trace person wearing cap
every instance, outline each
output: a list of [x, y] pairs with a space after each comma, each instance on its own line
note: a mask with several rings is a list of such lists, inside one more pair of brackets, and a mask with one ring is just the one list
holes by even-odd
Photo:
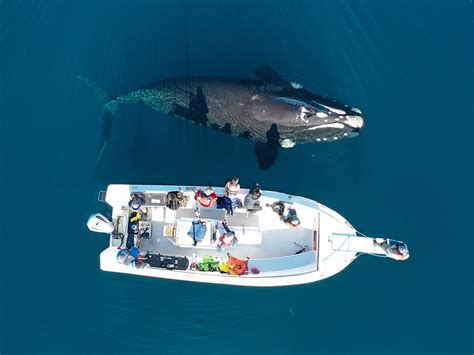
[[213, 188], [209, 187], [205, 190], [198, 189], [195, 193], [194, 199], [199, 202], [200, 205], [206, 208], [208, 208], [215, 204], [217, 200], [217, 196]]
[[388, 239], [379, 238], [375, 238], [373, 241], [374, 246], [378, 246], [382, 248], [385, 252], [388, 257], [398, 260], [405, 260], [409, 258], [409, 252], [407, 247], [405, 243]]
[[139, 211], [144, 203], [145, 202], [143, 197], [139, 194], [138, 193], [134, 193], [132, 196], [130, 201], [129, 202], [129, 208], [133, 210], [134, 211]]
[[256, 184], [253, 188], [249, 190], [249, 193], [245, 196], [243, 206], [248, 212], [253, 213], [257, 212], [262, 210], [259, 199], [261, 195], [261, 190], [259, 184]]

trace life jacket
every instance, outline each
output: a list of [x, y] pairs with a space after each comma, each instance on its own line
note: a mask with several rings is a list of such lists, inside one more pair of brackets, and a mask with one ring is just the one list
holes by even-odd
[[234, 257], [233, 256], [229, 256], [229, 260], [228, 262], [230, 269], [229, 273], [237, 275], [241, 275], [245, 273], [246, 273], [248, 266], [248, 260], [241, 260]]
[[230, 262], [221, 262], [219, 265], [219, 271], [222, 273], [230, 273], [231, 269], [229, 263]]
[[203, 261], [201, 262], [196, 263], [197, 269], [200, 271], [214, 271], [218, 269], [219, 262], [218, 260], [214, 260], [211, 256], [206, 255], [203, 257]]

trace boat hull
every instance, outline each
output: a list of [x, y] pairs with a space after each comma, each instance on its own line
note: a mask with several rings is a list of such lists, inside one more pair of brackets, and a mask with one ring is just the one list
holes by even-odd
[[[217, 272], [203, 272], [191, 267], [186, 270], [174, 270], [153, 267], [137, 268], [117, 262], [118, 249], [123, 248], [124, 244], [117, 245], [117, 240], [111, 236], [109, 246], [100, 255], [100, 268], [104, 271], [167, 279], [218, 284], [259, 287], [286, 286], [311, 283], [333, 276], [348, 266], [357, 256], [359, 252], [346, 249], [342, 251], [334, 250], [332, 239], [335, 234], [343, 234], [355, 236], [357, 232], [340, 214], [317, 202], [306, 198], [271, 191], [263, 191], [260, 203], [264, 206], [276, 201], [282, 201], [296, 209], [301, 222], [300, 226], [293, 228], [284, 224], [270, 207], [261, 212], [258, 226], [261, 230], [262, 240], [260, 245], [240, 245], [225, 252], [218, 252], [214, 249], [195, 246], [172, 245], [161, 233], [164, 224], [178, 220], [178, 213], [174, 211], [172, 217], [162, 217], [169, 212], [164, 206], [162, 211], [154, 207], [150, 223], [155, 231], [158, 244], [146, 244], [143, 251], [183, 257], [188, 257], [192, 263], [199, 260], [205, 255], [210, 255], [220, 261], [225, 261], [228, 252], [241, 259], [248, 258], [248, 272], [241, 276]], [[158, 200], [151, 197], [162, 196], [169, 192], [178, 190], [179, 186], [145, 185], [109, 185], [105, 200], [113, 209], [114, 218], [121, 214], [128, 214], [128, 202], [132, 193], [148, 194], [149, 200]], [[236, 216], [228, 216], [230, 221], [234, 218], [240, 219], [241, 223], [251, 219], [245, 210], [236, 210]], [[196, 202], [190, 197], [190, 206], [179, 211], [181, 213], [194, 211]], [[296, 240], [306, 246], [305, 251], [291, 250], [290, 246], [295, 249]], [[196, 187], [183, 187], [184, 193], [193, 196]], [[239, 198], [243, 199], [249, 190], [241, 188]], [[288, 250], [279, 249], [278, 243], [284, 242]], [[224, 194], [224, 188], [214, 188], [217, 194]], [[202, 212], [211, 213], [210, 208]], [[252, 268], [258, 272], [249, 272]]]
[[[241, 286], [260, 287], [288, 286], [312, 283], [333, 276], [333, 273], [327, 273], [316, 270], [302, 273], [285, 276], [255, 276], [249, 275], [241, 276], [218, 273], [205, 273], [197, 271], [186, 270], [186, 271], [151, 268], [143, 269], [136, 269], [131, 266], [122, 265], [117, 263], [116, 259], [117, 249], [112, 247], [103, 251], [100, 255], [100, 267], [102, 271], [119, 273], [165, 279], [205, 283]], [[345, 265], [348, 266], [355, 257]]]

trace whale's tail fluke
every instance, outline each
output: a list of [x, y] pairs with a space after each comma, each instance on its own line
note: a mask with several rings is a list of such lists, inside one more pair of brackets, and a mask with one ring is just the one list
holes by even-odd
[[108, 102], [110, 101], [110, 97], [104, 89], [100, 87], [94, 82], [87, 78], [80, 75], [76, 76], [79, 80], [90, 88], [91, 88], [94, 93], [98, 99], [99, 99], [101, 104], [104, 105]]
[[113, 116], [117, 108], [115, 103], [110, 97], [104, 89], [99, 86], [94, 82], [87, 78], [79, 75], [78, 79], [92, 89], [93, 92], [99, 100], [102, 106], [104, 111], [102, 123], [102, 132], [98, 148], [96, 162], [96, 166], [97, 166], [101, 158], [106, 146], [112, 130], [113, 124]]

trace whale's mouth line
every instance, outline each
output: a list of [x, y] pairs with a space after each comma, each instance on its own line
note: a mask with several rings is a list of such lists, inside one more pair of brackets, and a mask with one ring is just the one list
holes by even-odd
[[331, 123], [325, 123], [307, 128], [307, 131], [316, 131], [322, 129], [338, 129], [342, 131], [357, 131], [361, 128], [355, 127], [347, 123], [343, 122], [333, 122]]
[[324, 131], [325, 130], [330, 130], [330, 132], [321, 132], [321, 137], [314, 139], [318, 142], [325, 142], [341, 140], [342, 139], [355, 137], [359, 135], [361, 125], [359, 121], [355, 122], [338, 121], [334, 122], [324, 123], [307, 128], [306, 131], [311, 132], [318, 132], [318, 130]]
[[341, 129], [341, 130], [347, 127], [348, 126], [340, 122], [335, 122], [333, 123], [327, 123], [311, 127], [307, 129], [307, 130], [311, 131], [321, 129], [333, 128], [337, 129]]

